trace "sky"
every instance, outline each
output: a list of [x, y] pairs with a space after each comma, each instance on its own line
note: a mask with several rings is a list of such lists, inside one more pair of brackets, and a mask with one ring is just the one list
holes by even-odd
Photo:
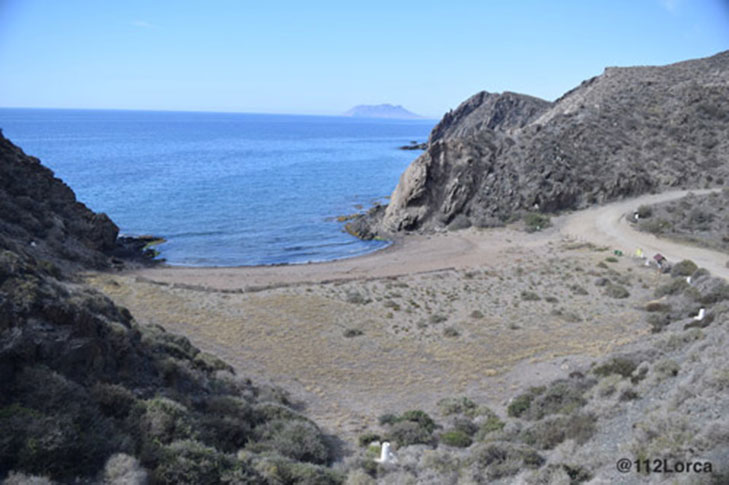
[[436, 118], [478, 91], [515, 91], [553, 100], [586, 79], [601, 73], [606, 66], [655, 65], [708, 56], [729, 48], [729, 0], [659, 0], [463, 1], [395, 0], [342, 1], [210, 0], [204, 1], [0, 0], [0, 107], [178, 110], [337, 115], [358, 104], [396, 103], [427, 117]]

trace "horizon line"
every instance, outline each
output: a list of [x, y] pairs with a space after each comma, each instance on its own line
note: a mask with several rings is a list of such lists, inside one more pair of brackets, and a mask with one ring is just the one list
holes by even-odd
[[437, 117], [421, 116], [418, 118], [398, 118], [376, 117], [349, 116], [342, 114], [289, 113], [283, 112], [266, 112], [222, 110], [210, 109], [212, 110], [200, 109], [163, 109], [141, 108], [104, 108], [72, 107], [51, 107], [29, 106], [0, 106], [0, 110], [7, 109], [38, 110], [91, 111], [109, 111], [142, 112], [177, 113], [196, 113], [219, 114], [238, 114], [261, 115], [299, 116], [322, 117], [329, 117], [355, 119], [374, 119], [404, 121], [439, 121], [444, 115]]

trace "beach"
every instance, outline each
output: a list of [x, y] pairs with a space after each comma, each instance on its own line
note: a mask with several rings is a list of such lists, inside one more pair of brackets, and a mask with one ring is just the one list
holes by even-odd
[[[403, 237], [389, 248], [357, 258], [315, 264], [227, 268], [158, 267], [114, 274], [100, 273], [87, 275], [87, 281], [130, 310], [141, 323], [162, 325], [167, 330], [185, 335], [198, 347], [231, 363], [242, 376], [256, 376], [259, 383], [279, 385], [289, 390], [293, 401], [306, 404], [306, 412], [332, 432], [350, 439], [377, 422], [378, 415], [414, 408], [430, 409], [442, 398], [463, 395], [474, 396], [502, 413], [511, 397], [522, 389], [568, 373], [649, 334], [642, 307], [666, 277], [632, 256], [631, 240], [623, 240], [623, 246], [600, 245], [613, 242], [600, 226], [604, 220], [615, 220], [607, 227], [643, 241], [621, 216], [646, 200], [679, 198], [684, 192], [671, 192], [607, 205], [554, 218], [552, 227], [530, 234], [516, 226]], [[612, 299], [596, 281], [608, 277], [627, 289], [628, 297]], [[621, 249], [626, 256], [612, 259], [613, 249]], [[658, 246], [674, 243], [657, 241]], [[645, 246], [646, 253], [656, 248]]]

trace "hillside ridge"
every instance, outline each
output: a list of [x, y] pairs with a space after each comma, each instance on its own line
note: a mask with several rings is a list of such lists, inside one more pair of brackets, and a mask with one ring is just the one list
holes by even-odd
[[399, 232], [498, 226], [528, 211], [556, 212], [671, 188], [721, 186], [727, 178], [728, 167], [724, 162], [729, 154], [729, 54], [729, 50], [707, 58], [684, 61], [665, 66], [609, 67], [600, 75], [587, 80], [552, 103], [525, 95], [507, 92], [500, 94], [478, 93], [444, 116], [431, 134], [427, 150], [413, 162], [402, 175], [387, 207], [378, 207], [348, 224], [349, 232], [364, 238], [379, 236], [390, 237]]

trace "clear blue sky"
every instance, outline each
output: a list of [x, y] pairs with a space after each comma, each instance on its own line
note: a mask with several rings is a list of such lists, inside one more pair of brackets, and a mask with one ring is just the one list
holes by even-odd
[[356, 104], [394, 103], [429, 117], [438, 117], [474, 93], [484, 89], [497, 92], [508, 90], [554, 99], [583, 80], [601, 72], [605, 66], [667, 63], [710, 55], [729, 48], [729, 8], [727, 0], [426, 1], [278, 1], [210, 0], [206, 1], [0, 0], [0, 106], [230, 111], [277, 113], [339, 114]]

